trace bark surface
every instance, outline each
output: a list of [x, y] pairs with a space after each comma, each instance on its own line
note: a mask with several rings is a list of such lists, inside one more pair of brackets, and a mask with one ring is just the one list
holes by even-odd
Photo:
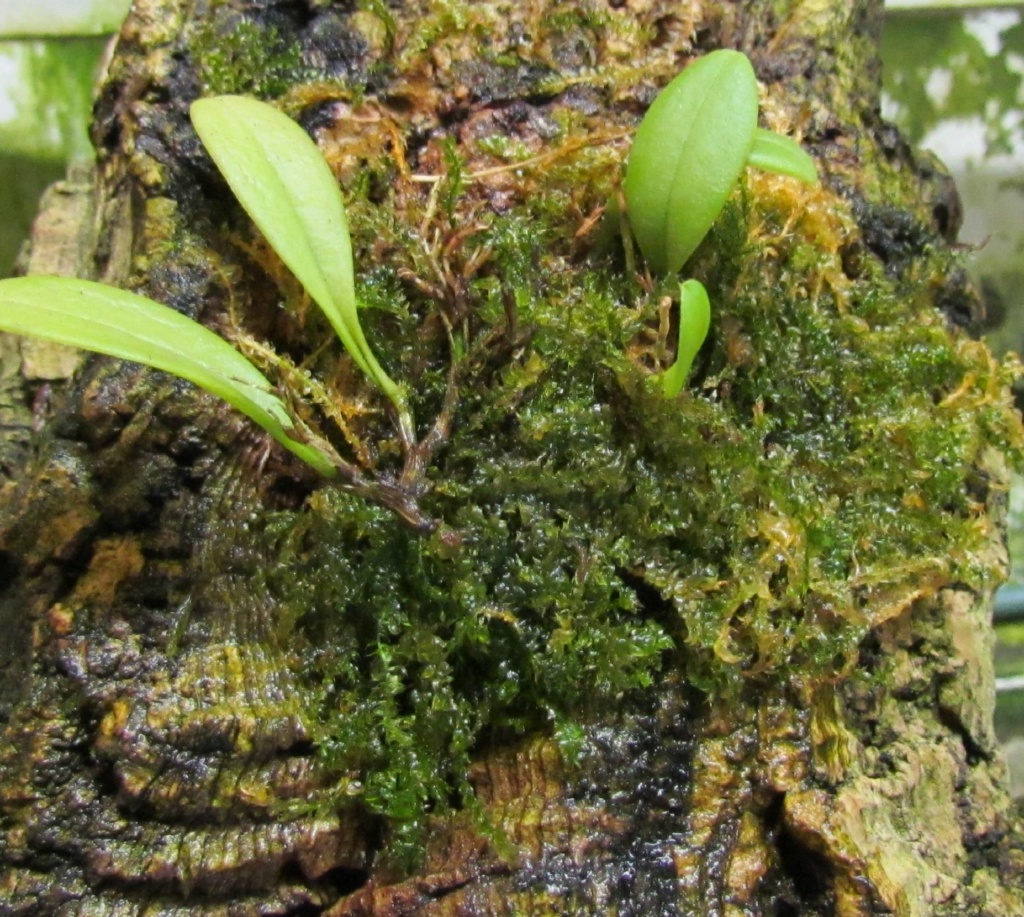
[[[73, 358], [0, 337], [0, 705], [0, 913], [57, 915], [673, 914], [730, 917], [1010, 917], [1024, 912], [1024, 831], [1008, 797], [992, 726], [991, 595], [1006, 563], [1000, 534], [1009, 456], [1019, 461], [1022, 441], [1002, 368], [969, 335], [976, 302], [956, 259], [957, 193], [938, 165], [913, 153], [878, 115], [877, 2], [397, 2], [136, 0], [95, 110], [96, 173], [54, 191], [38, 222], [30, 269], [96, 278], [141, 291], [219, 329], [293, 391], [323, 380], [335, 409], [296, 408], [358, 466], [368, 488], [322, 482], [225, 406], [173, 378], [111, 360]], [[646, 276], [601, 210], [614, 195], [631, 132], [655, 92], [693, 57], [722, 46], [748, 52], [761, 82], [763, 123], [802, 138], [823, 169], [820, 190], [750, 172], [711, 238], [687, 268], [711, 289], [717, 324], [686, 392], [670, 405], [650, 381], [672, 338], [668, 290]], [[273, 98], [315, 136], [346, 191], [370, 339], [412, 395], [420, 442], [402, 442], [384, 405], [353, 368], [231, 198], [188, 124], [189, 101], [223, 91]]]

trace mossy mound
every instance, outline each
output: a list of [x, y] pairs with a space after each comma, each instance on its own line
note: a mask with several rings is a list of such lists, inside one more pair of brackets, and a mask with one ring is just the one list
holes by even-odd
[[[553, 729], [570, 756], [577, 726], [660, 678], [681, 681], [716, 696], [790, 682], [809, 689], [847, 677], [868, 630], [953, 581], [980, 588], [1000, 573], [971, 563], [989, 537], [986, 483], [975, 470], [986, 448], [1020, 451], [1018, 424], [1007, 390], [1015, 366], [995, 363], [983, 345], [950, 328], [931, 302], [959, 268], [944, 250], [925, 251], [915, 273], [891, 277], [882, 263], [858, 251], [858, 233], [846, 203], [825, 191], [751, 173], [689, 268], [708, 285], [714, 309], [712, 330], [687, 389], [675, 400], [662, 396], [656, 373], [671, 361], [671, 284], [659, 288], [628, 267], [621, 244], [582, 246], [568, 213], [590, 212], [615, 181], [612, 158], [567, 153], [560, 166], [592, 198], [567, 209], [565, 185], [533, 195], [529, 207], [494, 216], [462, 188], [441, 220], [448, 241], [466, 224], [475, 228], [437, 258], [486, 264], [453, 286], [426, 282], [422, 237], [406, 230], [368, 177], [351, 208], [365, 263], [386, 250], [388, 259], [363, 277], [375, 348], [413, 391], [417, 417], [441, 412], [450, 367], [458, 399], [445, 442], [425, 473], [418, 504], [438, 527], [426, 536], [383, 508], [335, 490], [319, 490], [305, 512], [280, 518], [281, 564], [265, 578], [309, 650], [304, 666], [322, 715], [321, 748], [346, 789], [413, 835], [427, 812], [467, 797], [467, 767], [478, 741]], [[383, 438], [374, 448], [384, 472], [400, 450]], [[371, 414], [364, 420], [371, 439], [387, 426]]]

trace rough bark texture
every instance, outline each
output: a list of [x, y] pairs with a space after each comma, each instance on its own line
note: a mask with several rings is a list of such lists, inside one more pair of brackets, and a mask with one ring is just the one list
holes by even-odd
[[[94, 358], [66, 383], [21, 343], [3, 339], [0, 523], [2, 912], [16, 914], [672, 914], [744, 917], [887, 914], [1008, 917], [1024, 912], [1024, 834], [1007, 796], [992, 727], [989, 601], [1004, 561], [999, 533], [1008, 453], [1021, 450], [1001, 368], [967, 334], [974, 302], [949, 248], [957, 232], [956, 190], [879, 119], [876, 41], [881, 2], [395, 2], [137, 0], [97, 106], [95, 185], [60, 190], [40, 218], [34, 264], [137, 288], [231, 335], [256, 355], [264, 339], [329, 382], [350, 432], [331, 434], [375, 482], [399, 488], [433, 524], [418, 526], [299, 467], [226, 407], [161, 374]], [[762, 81], [765, 122], [802, 136], [823, 167], [822, 190], [752, 174], [693, 265], [715, 296], [714, 342], [679, 404], [664, 404], [648, 377], [664, 351], [670, 315], [597, 218], [616, 184], [631, 130], [655, 91], [693, 56], [724, 45], [748, 52]], [[374, 345], [411, 389], [427, 448], [404, 453], [383, 407], [340, 354], [228, 195], [187, 124], [187, 104], [200, 94], [228, 91], [275, 97], [316, 136], [347, 192]], [[825, 364], [837, 335], [861, 363]]]

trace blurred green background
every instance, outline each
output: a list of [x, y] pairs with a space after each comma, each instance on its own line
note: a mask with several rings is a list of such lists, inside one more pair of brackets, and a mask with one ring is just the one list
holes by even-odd
[[[1024, 101], [1024, 3], [941, 2], [894, 0], [888, 3], [883, 48], [885, 67], [884, 115], [901, 127], [914, 144], [933, 150], [954, 173], [963, 198], [965, 219], [960, 241], [965, 242], [969, 267], [985, 298], [990, 318], [987, 335], [997, 351], [1024, 351]], [[40, 194], [47, 185], [63, 176], [69, 163], [88, 163], [91, 153], [87, 132], [92, 93], [106, 49], [129, 5], [129, 0], [0, 0], [0, 237], [0, 276], [9, 275], [30, 226]], [[997, 630], [997, 727], [1007, 752], [1016, 793], [1024, 796], [1024, 481], [1013, 492], [1011, 550], [1015, 563], [1011, 583], [1001, 591]]]
[[106, 47], [128, 9], [129, 0], [0, 0], [0, 214], [0, 276], [7, 276], [29, 228], [42, 189], [65, 174], [68, 162], [87, 162], [92, 155], [87, 133], [93, 88]]
[[[891, 10], [884, 35], [885, 89], [884, 115], [897, 123], [915, 144], [934, 151], [954, 175], [963, 200], [965, 221], [959, 239], [965, 244], [968, 267], [985, 300], [988, 317], [987, 338], [995, 351], [1024, 353], [1024, 71], [1024, 4], [972, 4], [966, 13], [958, 4], [916, 4], [914, 12]], [[1015, 794], [1024, 797], [1024, 481], [1018, 479], [1011, 494], [1010, 552], [1013, 564], [1010, 582], [1000, 590], [997, 602], [997, 644], [995, 649], [997, 700], [996, 725], [1009, 761]]]

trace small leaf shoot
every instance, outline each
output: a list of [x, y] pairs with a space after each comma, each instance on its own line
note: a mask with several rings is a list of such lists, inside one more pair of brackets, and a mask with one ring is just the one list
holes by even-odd
[[204, 326], [170, 308], [136, 294], [91, 281], [47, 276], [32, 276], [0, 280], [0, 330], [69, 345], [148, 365], [189, 380], [244, 413], [286, 448], [323, 475], [333, 477], [337, 470], [331, 457], [318, 448], [293, 439], [294, 425], [286, 406], [260, 371], [233, 347]]
[[[630, 230], [645, 259], [655, 274], [676, 274], [700, 244], [721, 211], [745, 167], [753, 166], [816, 185], [819, 176], [813, 159], [792, 139], [757, 127], [758, 95], [756, 76], [748, 57], [740, 52], [721, 48], [708, 54], [677, 75], [654, 100], [636, 132], [623, 183]], [[679, 340], [676, 361], [662, 376], [664, 394], [672, 398], [681, 391], [710, 326], [710, 305], [704, 286], [690, 279], [680, 286]]]
[[695, 359], [708, 334], [710, 323], [710, 302], [705, 288], [701, 282], [693, 278], [680, 284], [680, 296], [679, 327], [676, 359], [672, 366], [662, 374], [662, 388], [666, 397], [672, 398], [679, 394], [685, 384]]
[[754, 133], [754, 141], [748, 161], [748, 165], [770, 172], [789, 176], [810, 185], [816, 185], [819, 179], [815, 163], [811, 156], [792, 138], [767, 130], [759, 128]]

